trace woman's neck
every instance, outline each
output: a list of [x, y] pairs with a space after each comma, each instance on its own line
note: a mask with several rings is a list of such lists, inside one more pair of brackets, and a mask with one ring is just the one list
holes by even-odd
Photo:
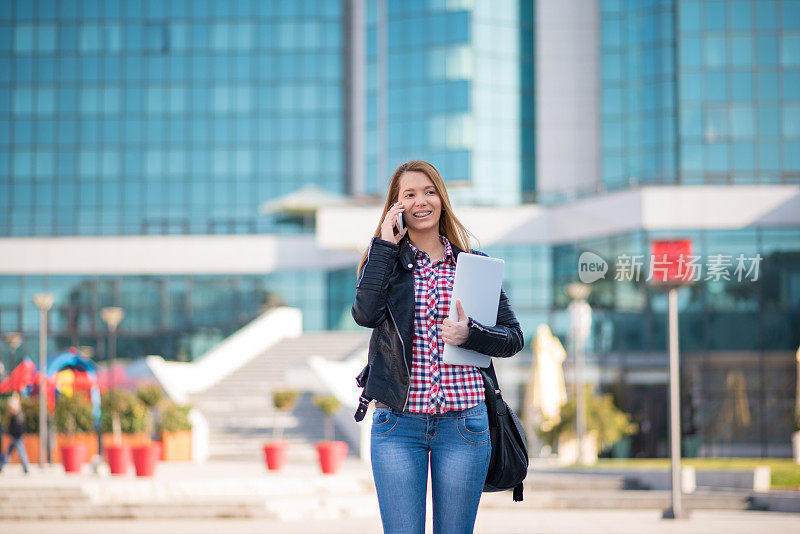
[[422, 233], [415, 232], [409, 228], [408, 232], [409, 240], [416, 248], [425, 252], [430, 256], [431, 260], [438, 261], [444, 254], [445, 247], [439, 238], [438, 228]]

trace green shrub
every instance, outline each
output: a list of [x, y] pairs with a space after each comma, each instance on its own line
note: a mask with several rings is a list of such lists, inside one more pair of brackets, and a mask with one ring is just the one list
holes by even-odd
[[154, 408], [163, 400], [164, 396], [162, 388], [158, 385], [146, 385], [139, 388], [136, 393], [138, 399], [142, 401], [147, 408]]
[[312, 403], [319, 409], [321, 410], [326, 417], [331, 417], [341, 408], [341, 404], [335, 396], [331, 395], [315, 395], [312, 399]]
[[272, 393], [273, 404], [276, 409], [283, 411], [291, 411], [294, 407], [300, 392], [293, 390], [277, 390]]
[[54, 412], [54, 423], [56, 430], [60, 433], [70, 435], [74, 433], [88, 433], [94, 430], [92, 410], [91, 402], [83, 395], [77, 393], [70, 397], [60, 395], [57, 400]]
[[189, 405], [180, 405], [168, 400], [168, 402], [163, 403], [159, 411], [159, 426], [158, 430], [159, 434], [165, 431], [170, 432], [184, 431], [192, 429], [192, 425], [189, 419], [189, 413], [192, 407]]
[[335, 429], [333, 423], [332, 416], [340, 409], [341, 404], [335, 396], [331, 395], [316, 395], [312, 398], [312, 402], [325, 416], [325, 439], [328, 441], [334, 441]]
[[25, 418], [26, 433], [34, 434], [39, 432], [39, 396], [34, 397], [24, 397], [20, 398], [21, 408]]
[[120, 423], [120, 430], [124, 433], [135, 433], [144, 432], [147, 427], [148, 410], [142, 401], [135, 395], [127, 391], [118, 390], [116, 391], [109, 391], [101, 396], [101, 432], [105, 433], [109, 433], [113, 432], [113, 426], [112, 422], [114, 413], [118, 414]]
[[[591, 385], [587, 384], [584, 397], [586, 405], [586, 425], [588, 431], [596, 431], [598, 435], [598, 446], [600, 450], [610, 446], [619, 441], [622, 437], [634, 434], [638, 429], [638, 425], [630, 420], [629, 415], [618, 409], [613, 401], [613, 395], [609, 393], [598, 397], [593, 391]], [[538, 433], [552, 448], [561, 435], [575, 435], [577, 400], [573, 397], [561, 407], [560, 416], [560, 422], [548, 430], [538, 429]]]

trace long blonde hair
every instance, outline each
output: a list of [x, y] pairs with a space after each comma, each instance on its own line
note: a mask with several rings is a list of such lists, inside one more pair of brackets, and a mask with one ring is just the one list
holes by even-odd
[[[399, 199], [400, 178], [407, 172], [422, 172], [431, 180], [441, 200], [441, 212], [439, 222], [439, 234], [444, 236], [454, 245], [464, 251], [470, 252], [470, 236], [476, 241], [475, 237], [458, 219], [453, 212], [445, 184], [440, 174], [433, 165], [424, 161], [412, 160], [398, 166], [391, 178], [385, 204], [373, 237], [381, 237], [381, 224], [392, 205]], [[363, 254], [357, 269], [358, 275], [366, 261], [368, 253], [368, 248]]]

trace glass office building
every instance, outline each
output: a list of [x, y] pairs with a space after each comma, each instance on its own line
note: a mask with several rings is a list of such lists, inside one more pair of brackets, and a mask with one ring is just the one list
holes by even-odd
[[[650, 260], [644, 259], [640, 280], [616, 276], [625, 257], [649, 258], [650, 241], [678, 236], [692, 240], [692, 253], [706, 260], [718, 254], [732, 259], [723, 276], [710, 276], [704, 270], [698, 281], [678, 293], [683, 434], [704, 447], [707, 455], [786, 455], [793, 421], [796, 365], [794, 352], [800, 343], [800, 227], [704, 231], [671, 230], [631, 232], [559, 246], [553, 248], [554, 279], [553, 288], [557, 311], [553, 319], [556, 332], [564, 336], [568, 331], [566, 285], [575, 281], [575, 268], [581, 251], [591, 250], [610, 261], [610, 276], [592, 284], [593, 325], [588, 349], [590, 365], [599, 370], [605, 390], [617, 393], [617, 403], [637, 417], [640, 424], [647, 421], [657, 432], [636, 445], [635, 452], [647, 456], [667, 456], [667, 295], [645, 282]], [[741, 254], [746, 258], [762, 257], [757, 273], [736, 273], [736, 257]]]
[[[601, 189], [609, 191], [646, 185], [757, 184], [799, 184], [797, 114], [800, 92], [800, 3], [792, 0], [742, 1], [663, 0], [647, 2], [601, 0], [600, 7]], [[557, 288], [568, 281], [576, 251], [592, 249], [611, 259], [620, 254], [648, 254], [648, 242], [660, 235], [690, 237], [699, 254], [762, 254], [764, 270], [758, 283], [744, 284], [727, 280], [698, 283], [681, 295], [682, 394], [685, 406], [682, 420], [684, 433], [700, 440], [708, 454], [786, 454], [795, 396], [793, 351], [800, 345], [798, 333], [800, 236], [796, 228], [745, 228], [720, 231], [676, 229], [669, 231], [626, 234], [554, 248], [557, 302], [566, 298]], [[666, 298], [646, 286], [604, 281], [596, 286], [592, 301], [599, 317], [593, 340], [598, 365], [617, 369], [622, 384], [635, 369], [664, 369]], [[662, 432], [661, 440], [639, 444], [645, 454], [663, 453], [666, 437], [665, 384], [658, 387], [630, 385], [625, 398]], [[564, 279], [559, 282], [559, 263]]]
[[367, 193], [384, 193], [389, 178], [397, 165], [412, 158], [432, 161], [449, 185], [453, 199], [474, 204], [493, 205], [515, 205], [534, 191], [533, 160], [533, 2], [508, 0], [488, 2], [478, 0], [396, 1], [367, 0], [366, 5], [366, 159]]
[[[58, 237], [301, 234], [311, 231], [292, 216], [259, 213], [259, 206], [310, 185], [329, 193], [383, 194], [389, 172], [402, 160], [425, 157], [435, 163], [458, 197], [486, 204], [519, 203], [524, 187], [533, 189], [532, 167], [523, 173], [523, 156], [531, 163], [532, 140], [532, 80], [519, 81], [532, 64], [532, 2], [421, 1], [417, 2], [351, 2], [328, 0], [157, 2], [3, 1], [0, 20], [0, 236], [14, 238]], [[29, 298], [40, 290], [56, 295], [52, 324], [55, 343], [101, 346], [104, 329], [98, 309], [115, 304], [127, 310], [120, 337], [120, 352], [189, 359], [256, 316], [274, 292], [279, 300], [302, 309], [306, 329], [350, 328], [351, 268], [311, 269], [300, 271], [243, 274], [117, 275], [71, 276], [13, 273], [0, 276], [0, 332], [24, 331], [26, 344], [16, 357], [35, 349], [38, 315]], [[365, 168], [370, 179], [360, 191], [349, 180], [346, 148], [349, 39], [360, 31], [367, 44], [361, 67], [365, 72]], [[352, 11], [364, 10], [363, 27], [352, 28]], [[379, 122], [378, 101], [389, 110]], [[378, 142], [384, 169], [377, 168]], [[378, 61], [385, 79], [378, 80]]]
[[343, 3], [334, 1], [250, 2], [203, 1], [199, 2], [39, 1], [4, 1], [0, 7], [1, 145], [0, 236], [223, 234], [291, 231], [258, 213], [258, 205], [309, 184], [331, 192], [343, 192]]
[[601, 0], [602, 183], [609, 190], [644, 184], [800, 184], [800, 162], [798, 158], [800, 91], [800, 3], [792, 0], [724, 1], [661, 0], [648, 2]]
[[[290, 218], [259, 214], [259, 205], [308, 185], [333, 193], [344, 193], [344, 2], [308, 0], [278, 2], [205, 0], [200, 2], [38, 1], [2, 1], [0, 8], [0, 237], [290, 234], [305, 231]], [[34, 292], [51, 291], [57, 297], [51, 320], [54, 344], [91, 345], [101, 356], [104, 327], [98, 316], [100, 307], [118, 304], [126, 309], [120, 340], [120, 355], [162, 354], [169, 358], [191, 359], [256, 316], [268, 302], [283, 302], [302, 308], [308, 329], [335, 328], [345, 304], [339, 290], [341, 271], [312, 270], [245, 275], [119, 276], [54, 276], [25, 274], [0, 276], [0, 330], [25, 332], [25, 343], [17, 356], [35, 351], [38, 313], [30, 301]]]

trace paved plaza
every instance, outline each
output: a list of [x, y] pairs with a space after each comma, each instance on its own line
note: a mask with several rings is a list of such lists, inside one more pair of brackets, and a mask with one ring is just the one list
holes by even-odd
[[[154, 477], [141, 479], [131, 475], [116, 477], [88, 472], [77, 476], [65, 474], [60, 466], [33, 467], [30, 475], [24, 476], [18, 465], [8, 466], [0, 476], [0, 520], [3, 532], [52, 534], [131, 533], [307, 533], [381, 533], [380, 519], [369, 466], [349, 458], [341, 473], [334, 475], [321, 475], [314, 464], [289, 465], [283, 473], [268, 473], [261, 463], [160, 464]], [[475, 533], [586, 534], [658, 534], [662, 533], [747, 534], [762, 532], [777, 534], [800, 532], [800, 514], [738, 510], [693, 510], [687, 520], [662, 520], [660, 509], [554, 509], [536, 501], [543, 496], [545, 487], [538, 491], [526, 491], [524, 503], [514, 503], [508, 493], [484, 494], [476, 523]], [[429, 497], [428, 532], [432, 532]], [[595, 490], [599, 496], [609, 491], [603, 488]]]
[[[481, 510], [478, 515], [475, 532], [482, 534], [750, 534], [765, 532], [771, 534], [795, 534], [800, 531], [800, 516], [772, 512], [726, 511], [696, 511], [688, 520], [663, 520], [657, 510], [614, 511], [596, 510], [533, 510], [527, 509], [516, 511], [510, 510]], [[90, 534], [94, 533], [137, 534], [144, 532], [151, 534], [168, 534], [191, 533], [197, 534], [244, 533], [286, 533], [373, 534], [381, 532], [380, 519], [376, 516], [318, 520], [295, 520], [289, 521], [263, 520], [177, 520], [81, 521], [5, 522], [3, 530], [9, 532], [35, 534]], [[427, 532], [433, 531], [429, 524]]]

